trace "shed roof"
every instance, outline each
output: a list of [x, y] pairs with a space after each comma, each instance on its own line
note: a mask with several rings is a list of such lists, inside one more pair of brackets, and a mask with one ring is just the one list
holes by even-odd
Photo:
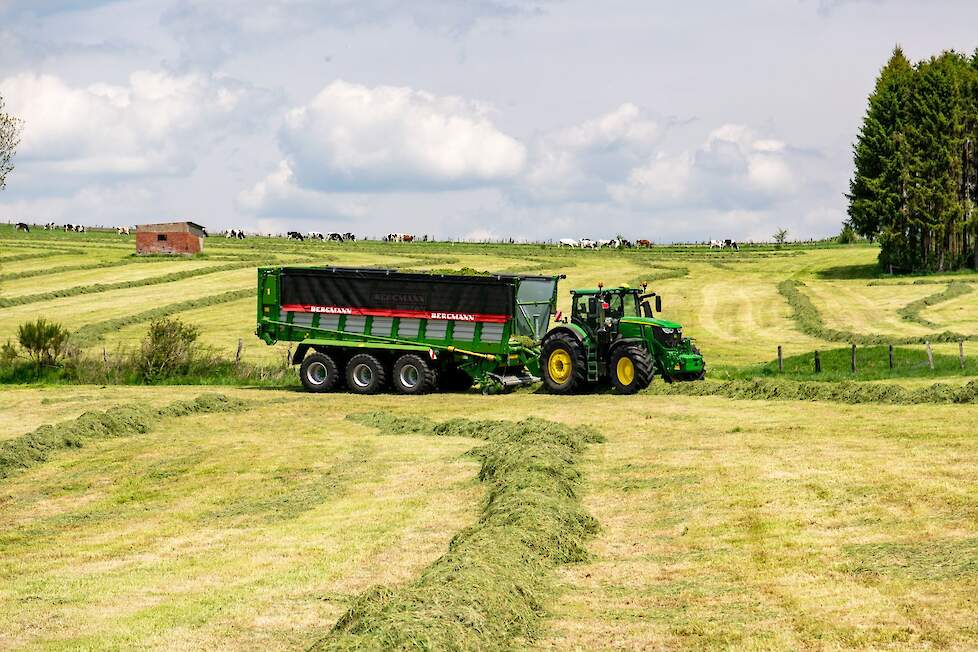
[[203, 231], [204, 227], [195, 223], [187, 221], [181, 222], [174, 222], [150, 224], [137, 225], [136, 232], [189, 232], [193, 230]]

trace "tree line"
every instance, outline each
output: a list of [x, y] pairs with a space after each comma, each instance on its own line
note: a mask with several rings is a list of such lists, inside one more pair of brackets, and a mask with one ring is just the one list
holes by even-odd
[[974, 210], [978, 195], [978, 49], [971, 57], [952, 51], [912, 64], [898, 46], [877, 78], [854, 149], [855, 172], [850, 184], [848, 215], [850, 225], [861, 236], [878, 240], [881, 248], [879, 263], [890, 272], [947, 271], [970, 267], [978, 269], [978, 211]]

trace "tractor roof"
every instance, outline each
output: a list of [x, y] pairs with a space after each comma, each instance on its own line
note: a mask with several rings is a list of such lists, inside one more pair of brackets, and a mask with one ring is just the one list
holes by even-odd
[[605, 287], [601, 289], [595, 288], [583, 288], [573, 289], [569, 292], [573, 295], [584, 295], [613, 292], [639, 292], [639, 288], [632, 288], [626, 285], [616, 287]]

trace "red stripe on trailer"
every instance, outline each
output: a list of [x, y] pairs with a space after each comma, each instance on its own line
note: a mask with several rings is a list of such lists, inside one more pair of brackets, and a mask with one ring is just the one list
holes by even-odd
[[296, 304], [285, 304], [280, 306], [280, 311], [344, 315], [430, 319], [498, 323], [504, 323], [511, 318], [507, 315], [470, 313], [431, 311], [374, 309], [333, 306], [305, 305]]

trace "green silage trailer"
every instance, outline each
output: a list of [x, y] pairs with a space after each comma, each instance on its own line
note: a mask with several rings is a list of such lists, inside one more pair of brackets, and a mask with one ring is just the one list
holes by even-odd
[[270, 345], [282, 341], [298, 343], [291, 362], [298, 365], [301, 382], [308, 391], [323, 392], [346, 386], [353, 393], [372, 394], [390, 387], [403, 394], [419, 394], [437, 390], [464, 390], [477, 383], [486, 391], [495, 388], [505, 389], [539, 381], [539, 345], [548, 328], [556, 303], [558, 276], [458, 275], [331, 267], [259, 267], [258, 274], [257, 336]]

